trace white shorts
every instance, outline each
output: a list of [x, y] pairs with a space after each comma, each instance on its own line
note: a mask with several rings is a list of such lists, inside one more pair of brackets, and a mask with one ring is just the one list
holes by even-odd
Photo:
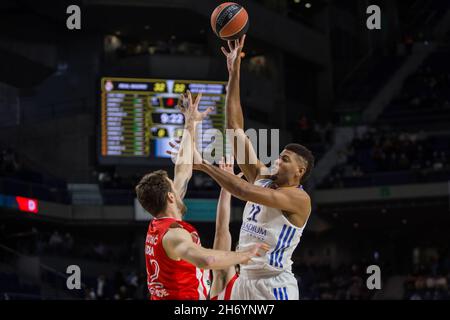
[[288, 272], [283, 272], [280, 274], [268, 277], [258, 277], [245, 274], [241, 274], [234, 283], [231, 294], [231, 300], [299, 300], [299, 293], [297, 280], [293, 274]]

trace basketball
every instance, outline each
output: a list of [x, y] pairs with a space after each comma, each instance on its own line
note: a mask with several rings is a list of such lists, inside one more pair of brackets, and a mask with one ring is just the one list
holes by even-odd
[[215, 8], [211, 15], [211, 26], [215, 34], [220, 38], [224, 40], [234, 40], [239, 39], [242, 35], [246, 33], [249, 27], [249, 19], [247, 11], [240, 5], [236, 3], [231, 2], [227, 2], [222, 4]]

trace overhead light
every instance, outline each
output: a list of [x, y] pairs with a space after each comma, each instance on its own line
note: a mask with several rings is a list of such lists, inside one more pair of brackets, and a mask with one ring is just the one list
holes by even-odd
[[311, 4], [311, 3], [307, 2], [305, 5], [305, 7], [309, 9], [309, 7], [310, 9], [312, 5]]
[[116, 31], [115, 34], [119, 36], [120, 34], [121, 36], [121, 31]]
[[149, 25], [145, 25], [144, 29], [147, 30], [151, 29], [150, 28], [150, 26]]
[[300, 0], [294, 0], [294, 3], [298, 4], [299, 2], [300, 4]]

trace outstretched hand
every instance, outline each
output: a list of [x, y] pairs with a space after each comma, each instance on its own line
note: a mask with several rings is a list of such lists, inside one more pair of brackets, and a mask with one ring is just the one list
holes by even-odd
[[[169, 142], [169, 146], [173, 149], [169, 150], [166, 150], [166, 153], [170, 155], [172, 159], [173, 162], [175, 163], [179, 152], [181, 140], [182, 140], [182, 137], [180, 137], [174, 140], [170, 141]], [[193, 164], [199, 164], [203, 162], [202, 157], [195, 146], [194, 145], [193, 156]]]
[[253, 245], [248, 249], [243, 251], [242, 251], [244, 260], [240, 263], [243, 264], [248, 264], [251, 260], [251, 259], [255, 257], [259, 257], [265, 255], [267, 251], [269, 251], [270, 248], [268, 244], [264, 243], [257, 243]]
[[193, 100], [191, 92], [188, 90], [186, 93], [181, 95], [179, 101], [177, 105], [177, 109], [181, 111], [185, 118], [185, 124], [191, 123], [200, 122], [204, 120], [214, 109], [213, 107], [208, 107], [205, 111], [201, 112], [198, 110], [199, 104], [203, 93], [199, 93], [195, 99]]
[[[233, 174], [236, 175], [234, 171], [234, 157], [230, 156], [232, 157], [227, 157], [226, 160], [223, 156], [219, 162], [219, 168], [225, 171]], [[237, 174], [238, 177], [242, 177], [244, 173], [240, 172], [241, 173]]]
[[228, 45], [229, 51], [224, 47], [220, 47], [225, 56], [227, 60], [227, 67], [230, 74], [236, 71], [239, 71], [240, 66], [241, 62], [241, 59], [243, 55], [242, 51], [244, 46], [246, 35], [243, 35], [240, 39], [231, 41], [227, 41]]

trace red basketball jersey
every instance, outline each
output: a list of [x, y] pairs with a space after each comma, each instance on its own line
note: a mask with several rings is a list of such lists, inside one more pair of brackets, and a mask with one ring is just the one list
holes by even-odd
[[209, 273], [184, 260], [176, 261], [168, 257], [163, 247], [162, 241], [163, 237], [170, 227], [176, 226], [181, 227], [188, 231], [191, 235], [195, 243], [200, 244], [200, 238], [195, 228], [187, 222], [168, 217], [156, 218], [150, 222], [146, 239], [145, 250], [147, 277], [147, 283], [151, 300], [206, 300], [209, 290]]

